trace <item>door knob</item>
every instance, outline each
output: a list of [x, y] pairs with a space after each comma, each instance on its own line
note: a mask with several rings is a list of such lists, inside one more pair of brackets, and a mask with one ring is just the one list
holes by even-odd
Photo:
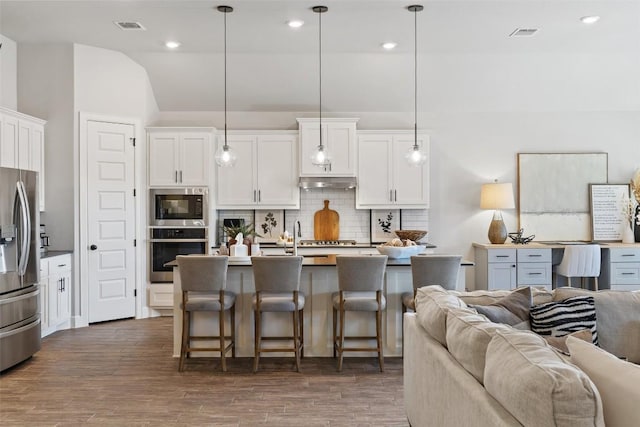
[[97, 250], [97, 246], [94, 244], [93, 243], [90, 247], [90, 250], [94, 251]]

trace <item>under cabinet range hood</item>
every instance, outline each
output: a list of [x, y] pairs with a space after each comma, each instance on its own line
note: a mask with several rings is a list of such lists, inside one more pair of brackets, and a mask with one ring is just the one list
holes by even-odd
[[357, 183], [356, 177], [321, 177], [299, 177], [299, 187], [305, 190], [328, 188], [335, 189], [343, 189], [347, 190], [355, 188]]

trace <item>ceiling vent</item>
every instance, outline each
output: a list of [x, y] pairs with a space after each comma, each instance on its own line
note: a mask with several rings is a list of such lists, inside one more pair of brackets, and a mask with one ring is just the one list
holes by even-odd
[[526, 29], [527, 28], [518, 28], [512, 32], [509, 36], [510, 37], [530, 37], [534, 35], [538, 32], [538, 29], [534, 29], [530, 28]]
[[146, 29], [143, 25], [138, 22], [116, 21], [113, 23], [118, 26], [121, 30], [127, 30], [125, 31], [134, 30], [145, 31]]

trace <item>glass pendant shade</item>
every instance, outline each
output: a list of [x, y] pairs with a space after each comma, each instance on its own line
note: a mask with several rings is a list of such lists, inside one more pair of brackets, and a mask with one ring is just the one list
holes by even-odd
[[408, 164], [411, 166], [419, 167], [425, 163], [427, 158], [426, 154], [422, 151], [418, 145], [414, 145], [409, 149], [405, 155], [405, 158]]
[[237, 157], [236, 153], [225, 143], [225, 144], [218, 147], [215, 154], [215, 161], [218, 166], [223, 167], [232, 167], [236, 164]]
[[313, 165], [321, 167], [329, 166], [331, 160], [329, 154], [323, 145], [318, 145], [316, 149], [311, 156], [311, 160]]

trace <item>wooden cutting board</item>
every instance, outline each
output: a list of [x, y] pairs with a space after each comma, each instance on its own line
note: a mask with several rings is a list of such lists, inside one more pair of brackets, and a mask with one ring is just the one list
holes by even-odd
[[329, 209], [329, 200], [324, 200], [324, 208], [317, 211], [314, 215], [314, 240], [339, 240], [339, 215], [337, 211]]

